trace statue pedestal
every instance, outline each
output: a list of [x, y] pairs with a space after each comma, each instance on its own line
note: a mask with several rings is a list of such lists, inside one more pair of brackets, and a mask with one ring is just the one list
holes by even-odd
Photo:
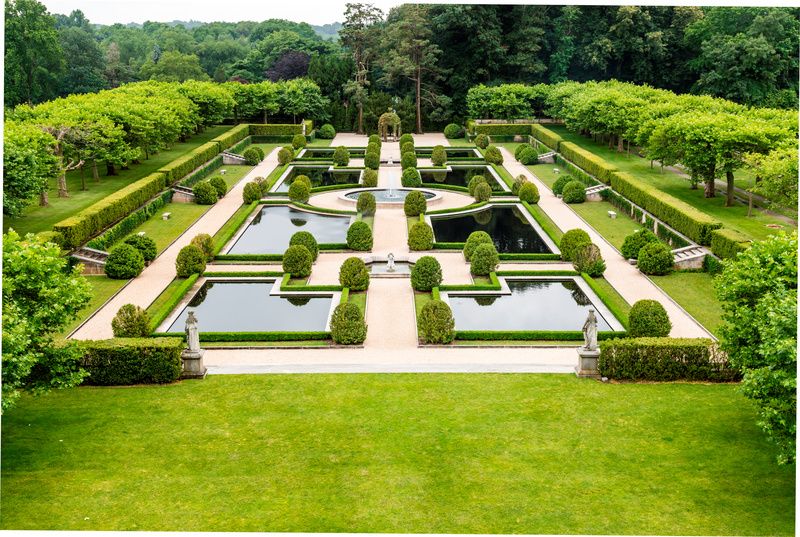
[[579, 362], [575, 369], [576, 376], [583, 378], [600, 378], [598, 367], [598, 359], [600, 355], [599, 349], [595, 350], [588, 350], [583, 347], [578, 348]]
[[192, 351], [186, 349], [181, 353], [182, 369], [181, 379], [203, 379], [207, 373], [207, 369], [204, 365], [203, 360], [204, 350]]

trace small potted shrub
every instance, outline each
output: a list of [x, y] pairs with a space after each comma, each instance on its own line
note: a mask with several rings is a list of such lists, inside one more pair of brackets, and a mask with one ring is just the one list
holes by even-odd
[[128, 279], [136, 277], [142, 272], [145, 262], [143, 255], [137, 248], [129, 244], [123, 243], [112, 248], [106, 260], [105, 268], [105, 272], [108, 277], [114, 279]]
[[470, 270], [471, 274], [481, 276], [486, 276], [495, 271], [499, 263], [499, 255], [494, 244], [479, 244], [475, 249], [470, 258]]
[[429, 291], [434, 287], [438, 287], [442, 281], [442, 270], [439, 262], [434, 256], [424, 256], [419, 258], [413, 266], [411, 272], [411, 282], [412, 288], [418, 291]]
[[373, 241], [373, 235], [370, 227], [366, 222], [358, 220], [354, 222], [349, 226], [347, 234], [347, 242], [348, 248], [358, 251], [368, 251], [372, 249]]
[[367, 289], [370, 281], [369, 270], [363, 260], [357, 257], [350, 257], [344, 261], [340, 268], [339, 275], [339, 281], [341, 286], [349, 288], [352, 291], [363, 291]]
[[290, 274], [294, 278], [307, 278], [311, 273], [313, 260], [312, 255], [308, 248], [301, 244], [296, 244], [288, 247], [283, 256], [282, 265], [283, 271]]
[[672, 327], [671, 322], [665, 309], [662, 304], [654, 300], [647, 299], [637, 301], [630, 310], [629, 315], [629, 322], [628, 335], [631, 337], [667, 337]]
[[585, 245], [591, 244], [591, 240], [587, 232], [581, 229], [573, 229], [566, 232], [562, 237], [559, 245], [563, 261], [573, 261], [576, 252]]
[[312, 256], [312, 262], [317, 260], [319, 252], [319, 246], [314, 236], [310, 232], [304, 231], [300, 231], [294, 233], [291, 237], [289, 243], [290, 246], [298, 245], [302, 245], [306, 247]]
[[450, 307], [444, 302], [440, 300], [431, 300], [423, 306], [419, 316], [418, 325], [419, 335], [424, 342], [430, 344], [447, 344], [453, 341], [455, 337], [454, 320]]
[[411, 217], [418, 216], [425, 213], [427, 209], [427, 201], [422, 193], [418, 191], [413, 191], [408, 193], [404, 201], [404, 211], [405, 215]]
[[415, 222], [409, 231], [408, 238], [408, 246], [411, 251], [424, 251], [432, 249], [434, 240], [433, 229], [425, 222]]
[[194, 274], [200, 274], [204, 272], [206, 267], [206, 255], [197, 245], [189, 244], [181, 249], [176, 259], [176, 268], [177, 276], [181, 278], [186, 278]]

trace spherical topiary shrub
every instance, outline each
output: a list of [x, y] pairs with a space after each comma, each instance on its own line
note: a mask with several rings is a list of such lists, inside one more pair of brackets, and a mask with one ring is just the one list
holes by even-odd
[[334, 127], [330, 124], [326, 123], [319, 128], [317, 132], [317, 137], [323, 139], [332, 139], [336, 136], [336, 131]]
[[367, 328], [359, 307], [355, 304], [349, 302], [340, 304], [336, 307], [332, 315], [330, 324], [331, 332], [331, 337], [336, 344], [347, 345], [362, 344], [366, 338]]
[[373, 170], [377, 170], [380, 165], [380, 154], [377, 152], [367, 152], [365, 154], [364, 163], [365, 167]]
[[562, 193], [563, 201], [569, 204], [582, 203], [586, 201], [585, 186], [582, 182], [575, 180], [576, 181], [571, 181], [564, 186]]
[[363, 192], [359, 194], [356, 207], [358, 213], [359, 212], [366, 216], [375, 214], [376, 210], [376, 200], [375, 196], [371, 193], [367, 192]]
[[470, 260], [472, 255], [477, 247], [482, 244], [493, 244], [493, 241], [490, 235], [484, 231], [475, 231], [469, 235], [465, 243], [463, 251], [465, 259]]
[[401, 166], [403, 169], [410, 168], [417, 168], [417, 158], [415, 152], [407, 152], [402, 154], [401, 159]]
[[308, 277], [311, 273], [313, 260], [312, 255], [308, 248], [301, 244], [296, 244], [288, 247], [283, 256], [282, 265], [283, 271], [290, 274], [294, 278], [303, 278]]
[[562, 259], [565, 261], [573, 261], [576, 252], [585, 245], [591, 244], [591, 240], [587, 232], [581, 229], [573, 229], [568, 231], [562, 236], [559, 247], [561, 251]]
[[408, 238], [408, 245], [411, 251], [423, 251], [432, 249], [434, 238], [432, 227], [425, 222], [415, 222], [409, 231]]
[[259, 152], [254, 147], [250, 147], [244, 151], [242, 155], [245, 159], [245, 163], [248, 165], [253, 166], [257, 165], [260, 161], [259, 156]]
[[418, 191], [413, 191], [408, 193], [404, 201], [404, 211], [405, 215], [411, 217], [423, 214], [427, 211], [427, 201], [422, 193]]
[[469, 181], [467, 185], [468, 191], [471, 196], [475, 197], [475, 190], [479, 184], [486, 184], [488, 185], [487, 181], [483, 175], [474, 175]]
[[482, 149], [486, 149], [487, 148], [489, 144], [489, 140], [487, 135], [481, 133], [476, 136], [475, 135], [474, 141], [475, 145], [480, 148]]
[[501, 165], [503, 162], [503, 157], [499, 149], [495, 145], [490, 145], [485, 149], [484, 156], [486, 162], [493, 164]]
[[401, 154], [410, 153], [414, 153], [415, 151], [414, 143], [412, 142], [406, 142], [401, 145]]
[[421, 177], [419, 171], [414, 167], [410, 167], [403, 170], [401, 178], [401, 183], [403, 187], [409, 188], [413, 188], [420, 187], [422, 184]]
[[535, 204], [539, 202], [540, 196], [537, 186], [534, 183], [526, 182], [520, 187], [519, 192], [519, 196], [520, 200], [526, 202], [530, 204]]
[[354, 222], [349, 226], [347, 234], [347, 242], [348, 248], [358, 251], [368, 251], [372, 249], [373, 241], [373, 235], [370, 227], [365, 221], [358, 221]]
[[672, 326], [667, 313], [663, 305], [654, 300], [647, 299], [638, 301], [634, 304], [629, 313], [629, 320], [628, 335], [631, 337], [664, 337], [668, 336]]
[[377, 134], [373, 134], [368, 137], [368, 143], [376, 143], [379, 147], [383, 144], [382, 143], [380, 136]]
[[296, 202], [305, 203], [307, 202], [310, 196], [310, 190], [307, 184], [303, 181], [298, 181], [294, 180], [290, 186], [288, 192], [289, 199]]
[[401, 135], [399, 139], [399, 143], [401, 147], [406, 143], [410, 143], [409, 142], [413, 144], [413, 136], [410, 134], [406, 133], [406, 134]]
[[216, 203], [218, 200], [218, 195], [216, 189], [207, 181], [202, 181], [193, 186], [193, 191], [195, 203], [202, 205], [210, 205]]
[[303, 134], [295, 134], [292, 139], [292, 145], [294, 149], [300, 149], [305, 147], [307, 143], [306, 138]]
[[115, 337], [137, 338], [142, 337], [147, 337], [151, 334], [150, 327], [150, 318], [146, 311], [140, 307], [132, 304], [125, 304], [120, 308], [115, 316], [112, 320], [112, 330]]
[[289, 244], [290, 246], [299, 245], [306, 246], [312, 257], [312, 261], [314, 261], [318, 258], [319, 248], [318, 244], [314, 236], [310, 232], [304, 231], [300, 231], [293, 234], [290, 239]]
[[150, 237], [143, 235], [133, 235], [125, 239], [124, 243], [128, 244], [136, 248], [142, 255], [145, 262], [149, 262], [155, 259], [157, 255], [157, 247], [155, 241]]
[[663, 275], [671, 272], [674, 264], [674, 257], [670, 249], [666, 244], [657, 241], [651, 242], [644, 246], [639, 252], [637, 266], [642, 273], [650, 275]]
[[444, 136], [448, 139], [455, 139], [463, 137], [463, 130], [461, 126], [454, 123], [451, 123], [446, 126], [444, 130]]
[[263, 160], [265, 156], [265, 152], [264, 151], [261, 147], [255, 145], [251, 147], [258, 153], [259, 158], [259, 162]]
[[433, 148], [431, 156], [431, 161], [434, 166], [440, 166], [444, 165], [447, 161], [447, 155], [445, 150], [443, 146], [438, 145]]
[[524, 165], [532, 165], [537, 163], [539, 154], [537, 150], [530, 146], [526, 146], [521, 153], [518, 158], [519, 162]]
[[346, 166], [349, 164], [350, 156], [349, 150], [344, 146], [337, 146], [333, 153], [332, 160], [336, 166]]
[[606, 268], [606, 265], [602, 257], [599, 247], [594, 244], [583, 245], [575, 254], [575, 257], [573, 262], [573, 266], [576, 271], [581, 273], [585, 273], [594, 278], [602, 276]]
[[369, 142], [366, 147], [365, 154], [368, 153], [375, 153], [379, 154], [381, 148], [380, 144], [373, 142]]
[[492, 190], [488, 183], [484, 182], [475, 186], [474, 193], [474, 198], [476, 202], [488, 202], [492, 195]]
[[214, 257], [215, 246], [213, 238], [208, 234], [203, 233], [197, 235], [191, 240], [190, 244], [197, 246], [203, 253], [207, 261], [211, 261]]
[[245, 185], [242, 195], [244, 204], [250, 204], [261, 199], [262, 195], [262, 192], [259, 184], [255, 182], [250, 182]]
[[377, 187], [378, 179], [378, 172], [373, 169], [366, 169], [363, 173], [362, 178], [362, 182], [363, 186], [370, 188]]
[[278, 155], [278, 161], [281, 166], [285, 165], [292, 161], [294, 157], [294, 152], [288, 148], [284, 147], [279, 150]]
[[218, 198], [223, 198], [228, 191], [228, 187], [225, 181], [222, 177], [217, 175], [209, 179], [209, 184], [214, 188], [217, 193]]
[[302, 175], [298, 175], [293, 179], [292, 183], [300, 182], [305, 183], [309, 189], [309, 191], [312, 187], [311, 180], [307, 175], [300, 174]]
[[106, 260], [105, 272], [108, 277], [114, 279], [128, 279], [138, 276], [143, 270], [145, 261], [141, 252], [136, 248], [129, 244], [123, 243], [111, 249], [110, 253]]
[[638, 259], [639, 251], [646, 245], [652, 242], [656, 242], [659, 240], [654, 233], [646, 229], [641, 229], [627, 236], [626, 237], [621, 248], [622, 255], [627, 259]]
[[470, 271], [472, 275], [486, 276], [491, 272], [495, 271], [499, 263], [499, 255], [494, 244], [480, 244], [475, 249], [470, 258]]
[[529, 144], [521, 144], [516, 147], [516, 148], [514, 152], [514, 156], [516, 160], [519, 160], [522, 153], [524, 151], [528, 148], [531, 147]]
[[558, 196], [563, 194], [563, 190], [566, 185], [574, 180], [570, 175], [561, 175], [554, 183], [552, 187], [553, 193]]
[[363, 260], [357, 257], [350, 257], [344, 261], [340, 268], [339, 277], [340, 285], [348, 288], [352, 291], [363, 291], [367, 289], [370, 281], [369, 270]]
[[523, 175], [518, 175], [514, 180], [512, 184], [511, 190], [513, 195], [519, 195], [519, 191], [522, 185], [528, 182], [528, 178]]
[[200, 274], [205, 271], [206, 265], [206, 257], [203, 251], [197, 245], [189, 244], [181, 249], [176, 260], [176, 267], [177, 277], [186, 278], [194, 274]]
[[442, 270], [439, 262], [434, 256], [423, 256], [418, 259], [412, 268], [411, 275], [411, 284], [414, 289], [418, 291], [429, 291], [434, 287], [438, 287], [442, 281]]
[[455, 337], [455, 333], [454, 328], [455, 324], [451, 309], [446, 303], [440, 300], [431, 300], [423, 305], [418, 321], [418, 331], [421, 338], [425, 343], [432, 344], [446, 344], [452, 342]]

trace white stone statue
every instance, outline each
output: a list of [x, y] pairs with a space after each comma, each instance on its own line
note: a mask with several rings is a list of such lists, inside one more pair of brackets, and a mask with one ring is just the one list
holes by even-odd
[[591, 351], [597, 350], [598, 346], [597, 339], [597, 319], [595, 315], [594, 310], [590, 308], [587, 318], [583, 326], [584, 340], [584, 349]]
[[389, 253], [387, 259], [388, 259], [387, 264], [387, 272], [393, 272], [396, 270], [395, 265], [395, 258], [393, 253]]
[[191, 352], [196, 353], [200, 351], [199, 337], [198, 326], [198, 322], [193, 310], [190, 310], [186, 319], [185, 330], [187, 338], [188, 350]]

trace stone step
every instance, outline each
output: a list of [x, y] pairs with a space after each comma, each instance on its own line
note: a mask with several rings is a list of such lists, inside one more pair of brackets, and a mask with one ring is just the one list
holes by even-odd
[[596, 194], [602, 191], [606, 190], [610, 188], [608, 185], [594, 185], [596, 186], [587, 187], [584, 192], [588, 195], [592, 194]]

